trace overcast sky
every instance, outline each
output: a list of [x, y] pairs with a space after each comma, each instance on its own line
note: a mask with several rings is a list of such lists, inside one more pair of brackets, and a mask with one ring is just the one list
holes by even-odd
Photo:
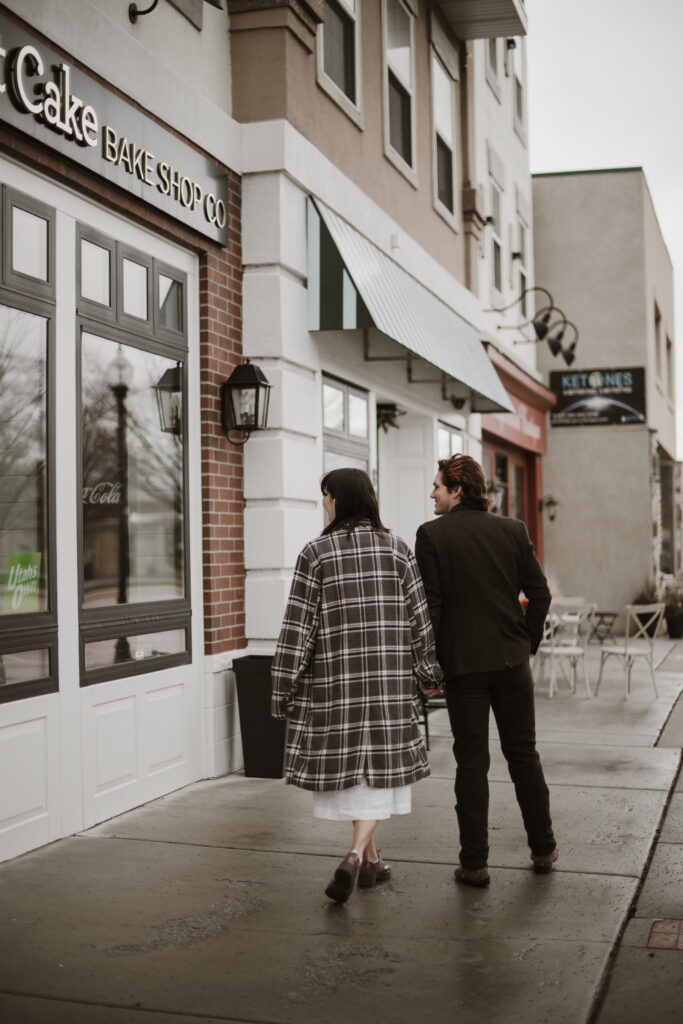
[[678, 457], [683, 457], [683, 63], [680, 52], [683, 35], [683, 0], [526, 0], [529, 21], [528, 50], [530, 160], [532, 172], [643, 166], [664, 238], [674, 266], [677, 370]]

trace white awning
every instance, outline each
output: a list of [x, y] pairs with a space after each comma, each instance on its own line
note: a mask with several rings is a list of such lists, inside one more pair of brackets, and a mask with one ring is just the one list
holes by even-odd
[[[514, 409], [474, 327], [321, 201], [314, 198], [309, 215], [309, 326], [310, 330], [373, 328], [434, 367], [449, 379], [463, 385], [474, 412], [510, 412]], [[328, 235], [316, 223], [316, 215], [321, 218]]]

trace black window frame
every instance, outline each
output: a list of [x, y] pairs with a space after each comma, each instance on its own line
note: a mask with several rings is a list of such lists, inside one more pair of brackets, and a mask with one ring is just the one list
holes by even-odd
[[[111, 308], [115, 311], [115, 318], [110, 317], [107, 308], [80, 298], [80, 272], [77, 281], [76, 352], [77, 372], [77, 421], [79, 425], [77, 447], [77, 509], [79, 601], [79, 659], [81, 687], [156, 671], [192, 662], [191, 625], [191, 592], [188, 436], [187, 412], [188, 394], [188, 365], [187, 274], [138, 250], [102, 235], [81, 224], [78, 236], [102, 245], [102, 239], [113, 245], [116, 256], [116, 292], [112, 296]], [[84, 532], [82, 498], [83, 482], [82, 436], [82, 341], [84, 333], [180, 362], [182, 366], [182, 383], [184, 400], [181, 435], [183, 448], [183, 563], [184, 597], [128, 604], [84, 607]], [[85, 670], [85, 645], [90, 642], [175, 629], [185, 629], [187, 650], [174, 654]], [[148, 285], [149, 319], [144, 321], [124, 313], [122, 305], [122, 262], [125, 257], [149, 266]], [[182, 286], [183, 331], [176, 331], [161, 327], [158, 306], [158, 273], [178, 281]]]
[[[55, 209], [3, 184], [0, 203], [2, 236], [0, 251], [0, 304], [46, 319], [46, 494], [47, 526], [46, 534], [47, 598], [47, 610], [6, 615], [0, 608], [0, 655], [49, 649], [50, 667], [48, 676], [0, 686], [0, 704], [59, 691], [58, 652], [56, 507], [55, 437], [56, 415], [56, 384], [55, 379], [56, 357]], [[15, 206], [48, 220], [48, 275], [46, 282], [12, 270], [12, 210]]]

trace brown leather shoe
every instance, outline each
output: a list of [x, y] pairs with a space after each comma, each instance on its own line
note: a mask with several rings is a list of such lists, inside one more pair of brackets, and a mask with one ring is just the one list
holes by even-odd
[[551, 872], [553, 863], [558, 860], [558, 850], [556, 847], [550, 854], [544, 855], [534, 855], [533, 853], [530, 855], [533, 863], [533, 869], [536, 874], [545, 874]]
[[391, 876], [391, 867], [381, 860], [378, 853], [378, 859], [375, 863], [364, 859], [359, 870], [357, 885], [358, 883], [358, 887], [372, 887], [376, 884], [387, 881]]
[[339, 864], [325, 891], [326, 896], [338, 903], [345, 903], [352, 892], [360, 869], [360, 856], [351, 850]]
[[487, 868], [475, 869], [468, 869], [460, 865], [454, 871], [456, 881], [465, 884], [476, 887], [487, 887], [490, 883], [490, 876]]

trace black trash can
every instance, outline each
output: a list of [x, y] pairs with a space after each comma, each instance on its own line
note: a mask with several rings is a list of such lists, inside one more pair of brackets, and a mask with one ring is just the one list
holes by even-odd
[[271, 668], [273, 657], [269, 655], [247, 655], [233, 660], [237, 691], [245, 775], [250, 777], [271, 778], [282, 778], [284, 774], [284, 759], [286, 728], [286, 721], [273, 718], [270, 713], [271, 699]]

